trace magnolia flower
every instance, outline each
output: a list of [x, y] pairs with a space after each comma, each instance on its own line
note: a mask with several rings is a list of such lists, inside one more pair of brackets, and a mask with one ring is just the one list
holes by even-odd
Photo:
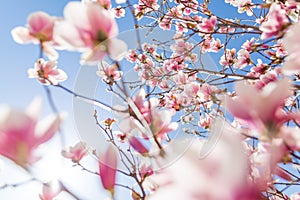
[[238, 51], [237, 56], [237, 60], [235, 64], [234, 65], [235, 68], [237, 68], [241, 69], [247, 67], [250, 63], [251, 65], [251, 60], [249, 51], [242, 49]]
[[111, 145], [109, 145], [109, 146], [105, 153], [104, 153], [99, 156], [99, 172], [101, 181], [104, 188], [105, 189], [109, 191], [112, 195], [113, 197], [114, 193], [114, 190], [117, 165], [117, 156], [113, 146]]
[[1, 106], [0, 109], [1, 116], [0, 121], [0, 154], [10, 159], [20, 166], [25, 167], [32, 164], [40, 158], [34, 155], [34, 151], [42, 144], [46, 142], [52, 138], [57, 130], [58, 130], [62, 120], [62, 116], [53, 115], [46, 118], [42, 121], [38, 122], [38, 117], [41, 104], [41, 99], [37, 98], [32, 101], [32, 102], [27, 108], [25, 112], [21, 111], [5, 106]]
[[282, 80], [271, 82], [260, 90], [256, 89], [255, 86], [251, 86], [247, 84], [243, 83], [239, 83], [235, 85], [237, 96], [236, 98], [232, 98], [228, 96], [225, 96], [224, 103], [226, 109], [235, 117], [240, 119], [250, 126], [264, 130], [267, 128], [267, 130], [272, 132], [276, 130], [286, 121], [288, 117], [283, 112], [282, 108], [285, 104], [285, 100], [291, 95], [291, 91], [289, 89], [290, 84], [288, 79], [282, 79]]
[[64, 15], [65, 19], [56, 25], [54, 30], [55, 34], [55, 38], [60, 45], [68, 50], [74, 50], [82, 52], [81, 62], [84, 64], [93, 64], [102, 59], [108, 54], [112, 59], [117, 60], [122, 59], [126, 52], [127, 48], [126, 44], [122, 41], [114, 38], [118, 33], [118, 27], [113, 15], [113, 13], [94, 3], [69, 2], [64, 9]]
[[77, 163], [87, 154], [87, 150], [86, 143], [84, 142], [78, 142], [77, 144], [71, 147], [66, 148], [61, 151], [63, 152], [61, 152], [64, 157], [72, 160], [72, 162]]
[[36, 63], [35, 64], [34, 68], [32, 68], [28, 69], [28, 77], [31, 78], [37, 78], [38, 81], [43, 84], [48, 85], [50, 84], [57, 85], [59, 81], [60, 82], [64, 81], [67, 79], [67, 75], [63, 70], [59, 69], [57, 69], [57, 61], [51, 60], [53, 61], [45, 61], [42, 59], [38, 59]]
[[100, 62], [98, 65], [98, 72], [97, 70], [96, 74], [101, 77], [104, 82], [110, 85], [113, 85], [115, 81], [119, 80], [122, 77], [123, 73], [123, 72], [118, 69], [117, 65], [113, 64], [109, 65], [108, 63], [104, 62]]
[[11, 32], [13, 38], [15, 42], [22, 44], [32, 43], [37, 44], [41, 43], [42, 47], [44, 53], [45, 52], [49, 59], [54, 60], [58, 58], [58, 54], [52, 47], [55, 43], [53, 39], [53, 33], [54, 25], [56, 20], [55, 18], [50, 16], [46, 13], [40, 11], [38, 12], [33, 13], [28, 17], [27, 22], [27, 27], [18, 27], [14, 28]]
[[269, 38], [273, 36], [281, 36], [284, 30], [289, 23], [289, 20], [284, 9], [281, 8], [281, 6], [275, 3], [273, 3], [270, 8], [269, 13], [265, 22], [263, 22], [259, 28], [262, 32], [261, 37], [261, 39], [265, 39]]
[[214, 29], [217, 22], [217, 17], [215, 16], [213, 16], [208, 19], [203, 19], [202, 23], [199, 24], [199, 29], [200, 33], [210, 33], [214, 32]]

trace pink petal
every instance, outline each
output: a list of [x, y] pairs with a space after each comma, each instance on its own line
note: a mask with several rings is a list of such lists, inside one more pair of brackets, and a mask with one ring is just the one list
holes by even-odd
[[278, 166], [276, 166], [274, 171], [274, 175], [275, 174], [284, 179], [290, 181], [292, 180], [291, 176], [280, 167]]
[[40, 97], [35, 97], [27, 107], [25, 111], [27, 115], [31, 117], [32, 119], [37, 121], [39, 117], [40, 113], [40, 111], [42, 103], [42, 98]]
[[38, 145], [43, 143], [47, 141], [53, 137], [56, 132], [57, 130], [58, 132], [61, 123], [65, 116], [64, 114], [58, 115], [54, 114], [47, 117], [38, 123], [36, 127], [35, 132], [36, 144]]
[[71, 23], [67, 21], [61, 21], [63, 22], [58, 22], [54, 28], [54, 39], [62, 49], [73, 50], [83, 51], [87, 49], [85, 45], [85, 43], [82, 39], [76, 27]]
[[[75, 25], [76, 28], [80, 28], [82, 31], [91, 29], [89, 21], [87, 15], [87, 8], [83, 3], [79, 2], [70, 2], [65, 6], [64, 11], [64, 15], [65, 19]], [[67, 30], [67, 29], [68, 28], [64, 29]]]
[[285, 100], [292, 94], [290, 89], [290, 83], [288, 79], [282, 79], [282, 80], [275, 82], [269, 83], [263, 90], [263, 92], [266, 97], [265, 99], [262, 99], [262, 102], [258, 102], [258, 105], [260, 105], [257, 110], [259, 112], [261, 119], [265, 122], [273, 117], [275, 113], [278, 108], [284, 106]]
[[49, 44], [45, 42], [43, 47], [43, 51], [47, 57], [51, 60], [57, 60], [59, 56], [58, 52], [50, 45], [46, 45]]
[[234, 116], [241, 119], [246, 120], [251, 120], [252, 118], [252, 117], [248, 108], [240, 99], [232, 99], [231, 97], [227, 96], [225, 96], [224, 99], [224, 107]]
[[117, 160], [117, 156], [113, 146], [111, 145], [110, 144], [107, 150], [104, 154], [100, 155], [99, 162], [99, 166], [100, 178], [102, 182], [103, 187], [107, 190], [109, 190], [113, 195], [114, 191], [115, 181], [116, 176]]
[[100, 6], [96, 4], [88, 4], [87, 7], [87, 15], [91, 29], [90, 30], [93, 35], [93, 38], [96, 39], [99, 32], [100, 31], [104, 32], [107, 36], [109, 38], [114, 37], [117, 35], [118, 31], [118, 27], [115, 20], [113, 15], [112, 12], [108, 11], [104, 9]]
[[41, 12], [36, 12], [31, 14], [28, 18], [28, 23], [30, 31], [30, 32], [34, 34], [39, 33], [42, 31], [45, 31], [46, 36], [52, 37], [52, 29], [54, 25], [54, 21], [53, 20], [47, 13], [43, 12], [39, 11]]
[[129, 138], [129, 144], [138, 152], [143, 155], [147, 155], [149, 152], [149, 151], [143, 144], [143, 143], [134, 136], [133, 136]]

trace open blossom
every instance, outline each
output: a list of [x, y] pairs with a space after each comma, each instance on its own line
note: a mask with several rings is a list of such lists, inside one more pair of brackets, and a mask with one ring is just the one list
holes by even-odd
[[115, 8], [113, 8], [113, 12], [114, 12], [116, 18], [120, 18], [125, 16], [125, 12], [124, 8], [120, 7], [122, 6], [118, 6]]
[[285, 100], [291, 95], [291, 91], [289, 89], [290, 84], [288, 79], [283, 79], [275, 82], [272, 82], [265, 86], [260, 91], [253, 86], [243, 83], [237, 83], [236, 86], [237, 97], [233, 98], [226, 96], [224, 100], [225, 107], [232, 115], [241, 120], [245, 122], [252, 127], [257, 128], [264, 131], [267, 127], [267, 131], [274, 131], [278, 129], [284, 122], [288, 120], [288, 117], [281, 108], [285, 105]]
[[66, 74], [63, 70], [59, 69], [57, 69], [57, 61], [52, 60], [50, 61], [45, 61], [42, 59], [38, 59], [36, 63], [35, 64], [34, 68], [32, 68], [28, 69], [28, 77], [31, 78], [37, 78], [37, 80], [41, 83], [46, 85], [51, 84], [56, 85], [60, 82], [64, 81], [67, 79], [67, 75]]
[[221, 65], [227, 67], [225, 66], [230, 66], [234, 64], [237, 61], [236, 56], [236, 49], [234, 48], [232, 49], [226, 49], [224, 55], [222, 55], [219, 62]]
[[40, 12], [35, 12], [30, 15], [27, 20], [27, 27], [15, 27], [11, 32], [13, 38], [15, 42], [22, 44], [32, 43], [37, 44], [41, 43], [43, 50], [43, 51], [49, 58], [50, 59], [56, 59], [58, 58], [58, 54], [51, 45], [54, 45], [55, 43], [53, 39], [53, 31], [56, 19], [55, 17], [50, 16], [46, 13], [39, 11]]
[[244, 0], [240, 1], [237, 2], [239, 2], [238, 7], [238, 12], [240, 13], [244, 13], [245, 11], [248, 16], [252, 16], [253, 14], [253, 10], [251, 9], [255, 8], [255, 5], [250, 1], [252, 0]]
[[127, 51], [127, 45], [122, 41], [112, 37], [116, 37], [118, 33], [118, 27], [112, 12], [105, 9], [98, 4], [92, 3], [71, 2], [66, 5], [64, 12], [65, 19], [57, 24], [54, 30], [57, 42], [63, 47], [68, 50], [74, 50], [83, 52], [81, 59], [82, 64], [95, 64], [98, 60], [102, 60], [107, 54], [114, 60], [121, 60]]
[[268, 16], [267, 15], [267, 20], [263, 22], [259, 28], [262, 32], [261, 37], [261, 39], [265, 39], [269, 38], [273, 36], [281, 36], [286, 27], [289, 23], [289, 19], [287, 18], [286, 13], [281, 7], [281, 6], [275, 3], [273, 3], [270, 8]]
[[85, 142], [78, 142], [76, 145], [66, 148], [62, 150], [62, 154], [64, 157], [72, 160], [72, 162], [78, 163], [87, 153], [87, 149], [86, 144]]
[[118, 69], [117, 65], [113, 64], [109, 65], [108, 63], [104, 62], [100, 62], [98, 65], [98, 71], [96, 72], [98, 76], [100, 76], [105, 83], [109, 83], [107, 84], [113, 85], [114, 82], [120, 79], [123, 73], [123, 72]]
[[238, 51], [237, 56], [237, 60], [235, 64], [234, 65], [235, 68], [240, 68], [240, 69], [244, 68], [250, 64], [251, 64], [252, 61], [251, 60], [249, 51], [245, 50], [246, 49], [242, 49]]
[[215, 16], [213, 16], [208, 19], [203, 19], [202, 23], [200, 23], [198, 28], [199, 28], [200, 33], [210, 33], [214, 32], [214, 29], [217, 22], [217, 17]]
[[21, 111], [5, 106], [0, 107], [1, 114], [0, 123], [0, 154], [12, 160], [19, 165], [25, 167], [32, 164], [40, 158], [34, 155], [34, 151], [42, 144], [46, 142], [52, 138], [57, 130], [58, 130], [62, 120], [62, 116], [52, 115], [38, 122], [39, 110], [40, 110], [41, 100], [37, 98], [27, 107], [26, 111]]

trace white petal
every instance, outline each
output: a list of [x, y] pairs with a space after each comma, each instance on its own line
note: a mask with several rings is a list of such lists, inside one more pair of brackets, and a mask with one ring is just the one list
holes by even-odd
[[114, 60], [119, 61], [123, 59], [127, 54], [128, 50], [127, 48], [127, 44], [124, 41], [114, 38], [110, 40], [109, 47], [108, 52], [109, 50], [109, 56]]
[[36, 96], [38, 97], [35, 97], [27, 107], [25, 111], [27, 115], [31, 117], [32, 119], [37, 120], [40, 114], [40, 110], [42, 103], [42, 98], [40, 96]]

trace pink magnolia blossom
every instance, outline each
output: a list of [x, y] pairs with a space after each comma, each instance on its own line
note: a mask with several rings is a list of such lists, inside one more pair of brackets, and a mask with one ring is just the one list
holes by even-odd
[[56, 85], [60, 82], [64, 81], [67, 79], [67, 75], [63, 70], [59, 69], [57, 69], [57, 61], [52, 60], [50, 61], [44, 61], [44, 59], [38, 59], [36, 63], [35, 64], [34, 68], [32, 68], [28, 69], [28, 77], [31, 78], [37, 78], [38, 81], [43, 84], [47, 85], [51, 84]]
[[238, 12], [240, 13], [244, 13], [245, 11], [248, 16], [252, 16], [253, 15], [253, 11], [252, 9], [256, 7], [251, 1], [252, 0], [241, 0], [236, 2], [238, 2]]
[[63, 47], [68, 50], [74, 50], [83, 52], [81, 59], [82, 64], [95, 64], [98, 60], [102, 60], [107, 54], [114, 60], [118, 60], [122, 59], [127, 50], [126, 44], [122, 41], [115, 38], [118, 33], [118, 28], [112, 12], [105, 9], [98, 4], [92, 3], [71, 2], [66, 5], [64, 12], [64, 18], [66, 19], [56, 24], [54, 31], [57, 42]]
[[251, 50], [254, 45], [255, 39], [253, 36], [250, 40], [246, 40], [246, 42], [244, 42], [242, 46], [241, 45], [242, 49], [245, 49], [247, 51], [251, 51]]
[[43, 184], [42, 191], [42, 192], [43, 193], [39, 194], [39, 198], [42, 200], [53, 200], [61, 191], [61, 187], [59, 183], [54, 181], [50, 181], [52, 182], [49, 182], [45, 184]]
[[119, 80], [121, 77], [123, 73], [123, 72], [118, 69], [117, 65], [113, 64], [109, 65], [108, 63], [104, 62], [100, 62], [98, 65], [98, 72], [97, 70], [96, 74], [101, 77], [104, 82], [110, 85], [113, 85], [115, 81]]
[[262, 32], [261, 37], [261, 39], [265, 39], [269, 38], [273, 36], [277, 36], [278, 37], [282, 35], [285, 29], [289, 23], [289, 19], [287, 18], [286, 13], [281, 7], [279, 4], [273, 3], [270, 8], [269, 13], [267, 17], [267, 20], [263, 22], [259, 28]]
[[72, 146], [69, 147], [62, 150], [62, 152], [61, 152], [64, 157], [72, 160], [72, 162], [76, 163], [80, 162], [81, 159], [88, 153], [87, 150], [86, 143], [84, 142], [78, 142], [76, 145]]
[[27, 108], [25, 112], [21, 111], [5, 106], [1, 106], [0, 131], [0, 154], [10, 159], [20, 166], [25, 167], [32, 164], [40, 158], [34, 155], [34, 151], [42, 144], [46, 142], [52, 138], [57, 130], [58, 130], [62, 120], [62, 116], [53, 115], [46, 118], [42, 121], [38, 122], [38, 119], [41, 102], [41, 99], [36, 98], [32, 102]]
[[117, 7], [113, 9], [114, 14], [116, 18], [120, 18], [125, 16], [125, 8], [124, 10], [121, 6], [117, 6]]
[[225, 107], [235, 117], [240, 119], [250, 126], [264, 130], [267, 128], [267, 130], [273, 132], [279, 128], [286, 120], [288, 120], [282, 109], [285, 103], [285, 100], [291, 95], [291, 91], [289, 90], [290, 84], [288, 79], [284, 79], [274, 82], [272, 82], [267, 85], [260, 91], [253, 86], [243, 83], [237, 83], [235, 88], [236, 88], [237, 97], [232, 98], [226, 95], [224, 101]]
[[201, 34], [202, 33], [210, 33], [214, 32], [214, 29], [217, 22], [217, 17], [215, 16], [213, 16], [208, 19], [203, 19], [202, 23], [200, 23], [198, 27]]
[[236, 57], [236, 49], [234, 48], [232, 49], [226, 49], [224, 55], [221, 56], [219, 63], [223, 66], [225, 67], [233, 65], [237, 60]]
[[240, 69], [244, 68], [250, 64], [251, 64], [252, 61], [251, 60], [249, 51], [245, 50], [246, 49], [242, 49], [238, 51], [237, 56], [237, 60], [235, 64], [234, 65], [235, 68], [239, 68]]
[[112, 195], [113, 197], [114, 193], [115, 181], [116, 177], [117, 161], [117, 156], [113, 146], [111, 145], [109, 145], [108, 149], [102, 154], [99, 157], [99, 172], [101, 181], [104, 188], [105, 189], [109, 191]]
[[37, 44], [41, 43], [43, 51], [50, 58], [48, 59], [54, 60], [58, 58], [58, 54], [54, 49], [52, 46], [56, 44], [55, 43], [53, 39], [53, 31], [56, 19], [55, 17], [50, 16], [46, 13], [40, 11], [38, 12], [33, 13], [28, 17], [27, 22], [27, 27], [15, 27], [11, 32], [13, 38], [15, 42], [22, 44], [32, 43]]

